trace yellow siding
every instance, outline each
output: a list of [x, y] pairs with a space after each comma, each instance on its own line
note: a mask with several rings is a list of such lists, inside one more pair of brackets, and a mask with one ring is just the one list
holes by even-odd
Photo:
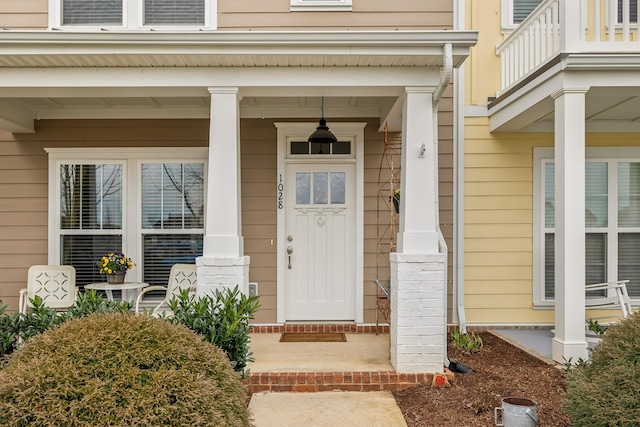
[[[533, 147], [553, 147], [553, 135], [549, 133], [490, 133], [488, 117], [467, 117], [465, 121], [464, 222], [465, 296], [466, 318], [470, 325], [554, 323], [553, 307], [533, 309]], [[500, 87], [500, 61], [494, 50], [504, 37], [500, 30], [500, 0], [467, 0], [467, 29], [479, 30], [479, 40], [466, 64], [465, 105], [486, 105]], [[637, 134], [597, 134], [586, 134], [586, 146], [637, 146]], [[590, 312], [589, 316], [603, 314]]]

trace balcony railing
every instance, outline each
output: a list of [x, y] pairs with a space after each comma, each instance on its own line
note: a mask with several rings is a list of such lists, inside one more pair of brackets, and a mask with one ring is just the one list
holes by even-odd
[[502, 80], [501, 93], [510, 88], [522, 78], [529, 74], [560, 53], [619, 53], [640, 52], [639, 34], [640, 30], [638, 20], [640, 0], [544, 0], [497, 48], [497, 53], [501, 59]]

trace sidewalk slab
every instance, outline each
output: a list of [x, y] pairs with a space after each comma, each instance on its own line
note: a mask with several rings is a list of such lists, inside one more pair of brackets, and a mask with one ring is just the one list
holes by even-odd
[[333, 391], [329, 392], [305, 393], [291, 393], [287, 392], [271, 393], [267, 392], [253, 394], [249, 406], [256, 427], [332, 427], [339, 426], [362, 427], [407, 427], [406, 422], [391, 392], [354, 392]]

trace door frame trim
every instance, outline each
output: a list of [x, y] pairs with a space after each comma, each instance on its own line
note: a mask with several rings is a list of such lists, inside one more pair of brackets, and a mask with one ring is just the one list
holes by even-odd
[[[335, 122], [330, 124], [332, 132], [339, 138], [353, 138], [354, 144], [356, 170], [355, 175], [355, 202], [354, 223], [355, 231], [354, 258], [355, 262], [354, 309], [356, 323], [363, 323], [364, 317], [364, 210], [364, 129], [367, 124], [366, 122]], [[276, 288], [277, 296], [277, 311], [276, 315], [277, 323], [285, 323], [285, 306], [286, 302], [285, 293], [285, 270], [286, 266], [285, 259], [286, 238], [285, 233], [285, 207], [279, 208], [278, 199], [281, 195], [284, 199], [285, 186], [281, 190], [276, 188], [276, 196], [275, 205], [277, 212], [277, 284]], [[286, 185], [286, 155], [288, 138], [295, 137], [306, 139], [318, 124], [314, 122], [297, 123], [274, 122], [277, 129], [277, 166], [276, 187], [281, 183]], [[337, 159], [330, 161], [334, 163], [353, 163], [354, 159]], [[306, 159], [300, 162], [309, 163], [310, 159]]]

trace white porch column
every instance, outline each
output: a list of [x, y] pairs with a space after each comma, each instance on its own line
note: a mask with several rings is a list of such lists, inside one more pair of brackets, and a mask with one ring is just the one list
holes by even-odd
[[588, 88], [565, 89], [552, 94], [555, 100], [555, 336], [552, 343], [552, 355], [554, 360], [561, 363], [571, 358], [575, 362], [580, 358], [587, 359], [588, 353], [585, 338], [585, 110], [585, 95]]
[[403, 110], [400, 224], [398, 238], [398, 253], [391, 253], [391, 364], [397, 372], [442, 372], [444, 366], [446, 334], [446, 314], [444, 258], [446, 254], [438, 253], [437, 194], [438, 177], [437, 154], [434, 143], [434, 131], [437, 119], [433, 112], [433, 97], [434, 87], [407, 87]]
[[207, 202], [203, 256], [197, 259], [198, 288], [197, 293], [200, 297], [216, 289], [229, 288], [239, 285], [244, 293], [248, 293], [249, 257], [244, 255], [241, 221], [239, 104], [238, 87], [208, 88], [211, 95], [209, 153], [207, 188]]

